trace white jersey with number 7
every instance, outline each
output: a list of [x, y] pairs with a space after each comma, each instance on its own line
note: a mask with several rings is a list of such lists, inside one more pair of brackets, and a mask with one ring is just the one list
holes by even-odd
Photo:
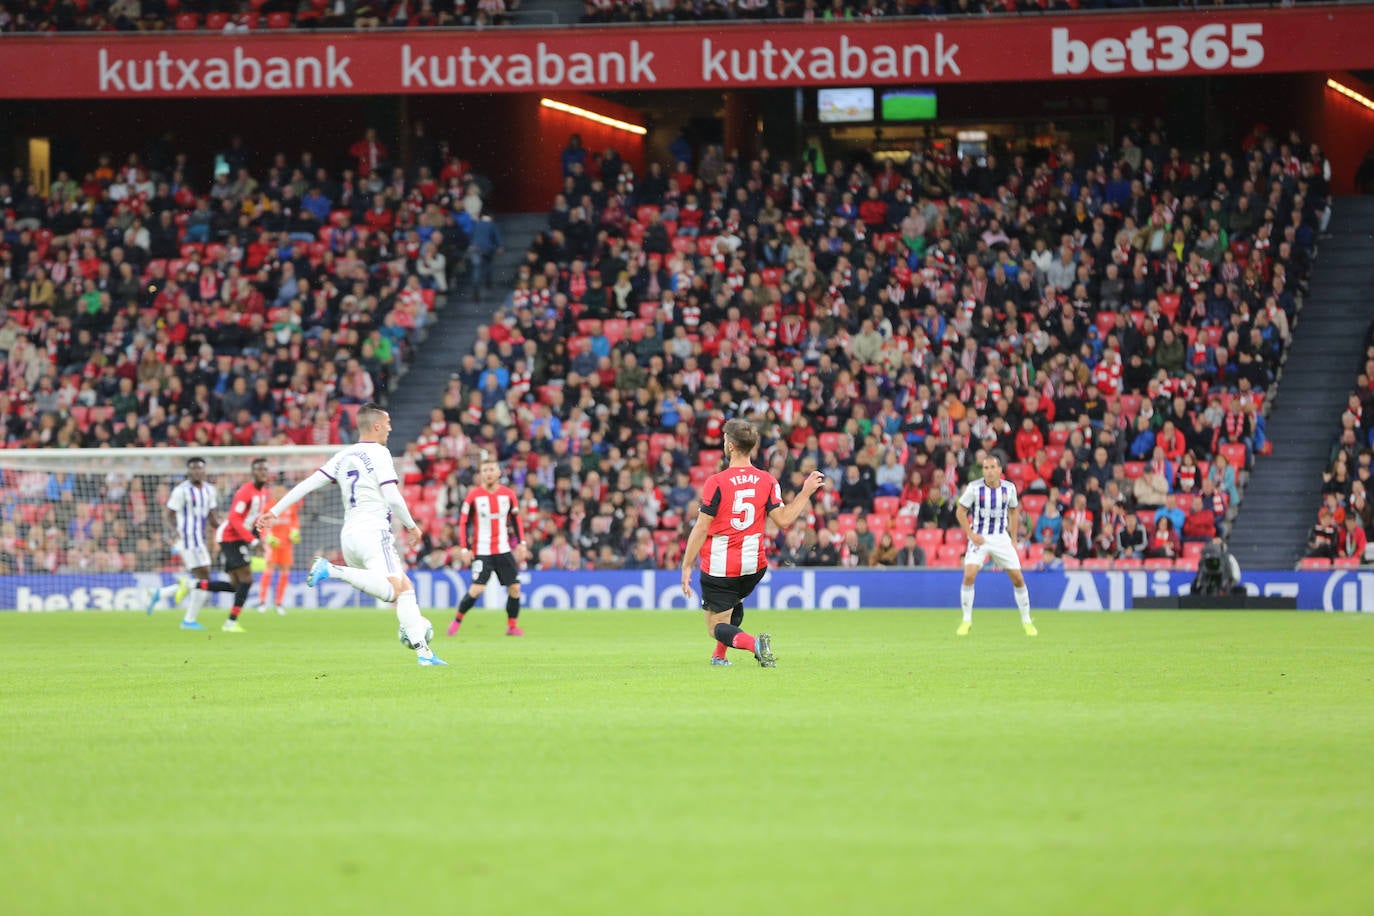
[[345, 527], [362, 524], [389, 529], [391, 517], [390, 510], [383, 495], [382, 486], [389, 484], [400, 484], [391, 454], [385, 446], [378, 443], [359, 443], [341, 450], [329, 459], [319, 470], [335, 482], [341, 491]]

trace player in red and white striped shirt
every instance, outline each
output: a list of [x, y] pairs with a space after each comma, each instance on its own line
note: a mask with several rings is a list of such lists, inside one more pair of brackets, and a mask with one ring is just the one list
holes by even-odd
[[[484, 458], [479, 469], [479, 483], [469, 490], [461, 508], [458, 527], [460, 564], [472, 561], [471, 585], [460, 603], [454, 621], [448, 626], [447, 635], [456, 635], [465, 615], [484, 592], [493, 572], [507, 589], [507, 636], [524, 636], [518, 624], [520, 605], [519, 563], [527, 560], [522, 521], [517, 495], [510, 488], [500, 484], [500, 466], [494, 458]], [[470, 521], [475, 529], [470, 541], [468, 532]]]
[[700, 589], [708, 632], [717, 642], [711, 665], [728, 665], [727, 648], [750, 650], [762, 667], [776, 667], [769, 634], [750, 635], [739, 628], [744, 613], [743, 600], [751, 593], [768, 570], [766, 555], [766, 523], [770, 518], [779, 528], [788, 529], [810, 503], [811, 495], [827, 481], [823, 473], [812, 472], [793, 501], [784, 507], [778, 482], [772, 475], [753, 466], [750, 459], [758, 444], [758, 432], [753, 424], [736, 418], [723, 425], [724, 450], [729, 467], [707, 479], [703, 487], [700, 513], [691, 533], [681, 562], [683, 595], [691, 596], [691, 570], [700, 553]]

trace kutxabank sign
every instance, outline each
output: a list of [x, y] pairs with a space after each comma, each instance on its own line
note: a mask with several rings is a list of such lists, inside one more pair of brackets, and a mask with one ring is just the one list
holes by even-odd
[[1199, 11], [1176, 10], [1136, 15], [1004, 17], [972, 20], [901, 19], [881, 23], [736, 25], [547, 30], [424, 31], [216, 34], [0, 36], [0, 98], [166, 98], [171, 97], [526, 92], [627, 89], [718, 89], [793, 86], [1024, 81], [1218, 73], [1293, 72], [1374, 67], [1374, 7], [1304, 7], [1300, 9]]

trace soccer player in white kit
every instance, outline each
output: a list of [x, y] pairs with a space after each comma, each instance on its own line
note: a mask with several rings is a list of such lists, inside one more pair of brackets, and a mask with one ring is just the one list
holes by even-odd
[[[188, 477], [174, 487], [166, 504], [167, 522], [175, 529], [172, 538], [175, 549], [190, 576], [200, 580], [209, 580], [211, 564], [210, 535], [219, 525], [216, 487], [206, 481], [206, 463], [203, 457], [193, 457], [187, 460]], [[161, 600], [169, 600], [178, 605], [191, 592], [180, 628], [188, 630], [204, 630], [197, 620], [198, 612], [208, 598], [208, 593], [200, 590], [191, 591], [189, 579], [182, 578], [178, 583], [151, 590], [146, 611], [150, 616]]]
[[404, 643], [415, 649], [420, 666], [445, 665], [428, 646], [431, 623], [421, 615], [413, 588], [395, 547], [391, 521], [393, 513], [417, 542], [423, 532], [413, 519], [401, 494], [392, 456], [385, 446], [392, 426], [388, 412], [370, 402], [359, 409], [356, 419], [360, 442], [336, 453], [319, 469], [295, 487], [256, 521], [260, 530], [276, 522], [278, 515], [310, 493], [332, 483], [340, 487], [345, 517], [340, 539], [346, 566], [333, 565], [322, 557], [315, 558], [306, 583], [313, 587], [326, 578], [337, 578], [382, 601], [394, 604]]
[[958, 501], [956, 516], [968, 540], [961, 593], [962, 621], [957, 631], [960, 636], [968, 635], [971, 628], [976, 576], [989, 557], [1008, 574], [1025, 633], [1029, 636], [1038, 635], [1030, 614], [1030, 603], [1016, 548], [1020, 521], [1019, 502], [1015, 485], [1002, 478], [1003, 468], [998, 457], [989, 455], [982, 460], [983, 477], [967, 486]]

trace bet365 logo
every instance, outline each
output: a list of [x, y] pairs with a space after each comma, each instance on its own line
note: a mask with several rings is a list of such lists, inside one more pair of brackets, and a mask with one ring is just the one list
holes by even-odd
[[1212, 23], [1191, 30], [1175, 25], [1136, 28], [1123, 37], [1104, 37], [1091, 42], [1072, 37], [1068, 28], [1052, 28], [1052, 72], [1056, 75], [1081, 75], [1091, 71], [1102, 74], [1168, 72], [1180, 71], [1190, 67], [1213, 71], [1227, 68], [1243, 70], [1257, 67], [1265, 57], [1262, 23]]

